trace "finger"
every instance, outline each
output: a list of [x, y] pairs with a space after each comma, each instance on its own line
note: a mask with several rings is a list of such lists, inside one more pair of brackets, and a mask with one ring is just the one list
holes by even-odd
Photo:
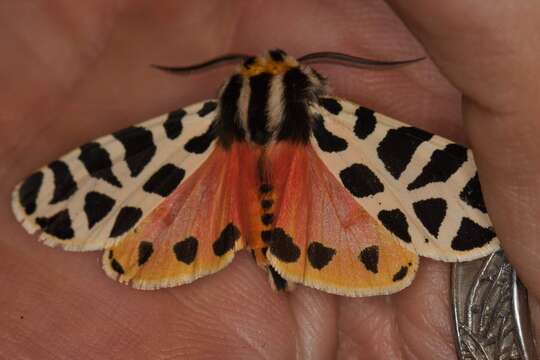
[[387, 0], [402, 17], [406, 23], [418, 37], [441, 70], [464, 95], [463, 110], [466, 131], [475, 154], [488, 209], [505, 250], [520, 276], [533, 294], [540, 297], [540, 246], [538, 240], [540, 233], [540, 193], [538, 189], [540, 182], [540, 148], [537, 143], [540, 132], [540, 103], [537, 99], [540, 80], [540, 42], [532, 40], [540, 31], [540, 3], [533, 1], [523, 1], [516, 3], [491, 3], [464, 1], [437, 3], [426, 0], [403, 1]]

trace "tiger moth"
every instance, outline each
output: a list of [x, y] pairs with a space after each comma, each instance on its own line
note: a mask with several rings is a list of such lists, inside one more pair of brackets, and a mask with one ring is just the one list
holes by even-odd
[[485, 206], [472, 152], [463, 146], [329, 94], [326, 79], [305, 63], [309, 55], [297, 60], [280, 50], [272, 50], [263, 56], [242, 58], [243, 62], [222, 87], [217, 100], [209, 100], [180, 109], [87, 143], [36, 171], [14, 189], [12, 205], [16, 217], [29, 233], [40, 232], [39, 239], [48, 245], [71, 251], [89, 251], [103, 249], [103, 268], [108, 276], [139, 289], [154, 289], [185, 284], [224, 268], [239, 250], [250, 249], [258, 265], [267, 271], [273, 289], [290, 289], [297, 283], [339, 295], [366, 296], [394, 293], [408, 286], [414, 278], [421, 256], [449, 262], [474, 260], [496, 250], [500, 247]]

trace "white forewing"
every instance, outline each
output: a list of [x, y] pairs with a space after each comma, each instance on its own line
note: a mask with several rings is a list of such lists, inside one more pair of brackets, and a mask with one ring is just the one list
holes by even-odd
[[207, 158], [214, 146], [213, 136], [210, 129], [216, 113], [216, 101], [206, 101], [155, 118], [112, 134], [100, 138], [71, 151], [63, 157], [38, 170], [14, 189], [12, 203], [13, 211], [26, 230], [31, 233], [41, 230], [40, 239], [50, 246], [60, 245], [66, 250], [85, 251], [110, 247], [141, 220], [181, 183], [185, 181]]
[[325, 99], [320, 106], [312, 107], [316, 118], [314, 136], [312, 143], [321, 158], [333, 173], [372, 217], [379, 220], [384, 226], [402, 240], [404, 245], [414, 250], [420, 255], [447, 261], [463, 261], [475, 259], [497, 250], [499, 245], [484, 205], [472, 152], [464, 147], [441, 137], [407, 125], [342, 99]]

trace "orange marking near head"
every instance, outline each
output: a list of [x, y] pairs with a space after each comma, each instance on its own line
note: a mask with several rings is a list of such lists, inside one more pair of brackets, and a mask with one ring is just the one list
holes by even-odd
[[284, 73], [290, 69], [294, 67], [298, 67], [298, 62], [293, 58], [289, 56], [286, 56], [283, 61], [276, 61], [269, 57], [260, 56], [255, 58], [253, 62], [247, 66], [242, 66], [240, 73], [245, 76], [250, 77], [258, 75], [262, 73], [268, 73], [274, 75], [278, 75]]

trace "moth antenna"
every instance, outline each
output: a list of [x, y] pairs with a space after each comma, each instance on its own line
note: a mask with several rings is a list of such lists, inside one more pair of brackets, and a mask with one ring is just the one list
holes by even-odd
[[341, 53], [335, 52], [316, 52], [314, 53], [307, 54], [297, 59], [301, 62], [337, 62], [344, 65], [361, 66], [376, 66], [389, 67], [413, 63], [426, 59], [426, 57], [421, 57], [413, 59], [390, 61], [384, 61], [364, 58]]
[[172, 73], [186, 73], [201, 70], [215, 66], [220, 64], [224, 64], [232, 62], [242, 61], [252, 56], [249, 55], [241, 54], [227, 54], [222, 56], [200, 63], [183, 67], [171, 67], [159, 65], [151, 64], [150, 66], [160, 70]]

